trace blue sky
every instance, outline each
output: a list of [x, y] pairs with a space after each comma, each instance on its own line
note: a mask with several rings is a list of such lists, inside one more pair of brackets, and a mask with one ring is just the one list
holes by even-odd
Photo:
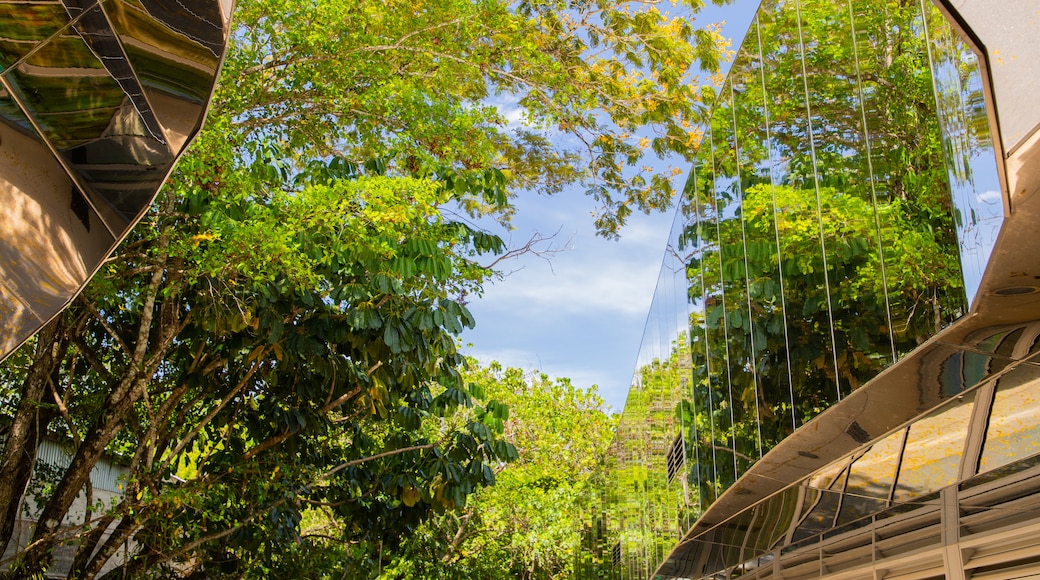
[[517, 200], [518, 212], [514, 222], [515, 230], [502, 236], [513, 245], [521, 245], [535, 233], [551, 234], [559, 230], [555, 241], [566, 248], [548, 260], [529, 255], [501, 265], [508, 276], [487, 286], [484, 296], [468, 305], [477, 322], [475, 329], [463, 333], [463, 343], [473, 343], [465, 351], [483, 361], [497, 360], [505, 365], [543, 372], [556, 377], [569, 377], [578, 386], [599, 385], [602, 397], [616, 410], [621, 410], [633, 371], [644, 324], [654, 290], [671, 221], [671, 213], [634, 216], [622, 232], [620, 241], [608, 241], [596, 236], [591, 213], [596, 205], [579, 192], [567, 192], [549, 199], [528, 195]]
[[[556, 232], [555, 245], [566, 249], [547, 260], [530, 254], [500, 266], [509, 275], [487, 286], [483, 297], [468, 304], [477, 321], [476, 328], [462, 334], [465, 352], [485, 362], [496, 360], [504, 365], [542, 372], [554, 377], [570, 377], [576, 386], [585, 388], [595, 384], [611, 409], [620, 413], [629, 388], [674, 212], [631, 216], [618, 242], [596, 237], [592, 214], [596, 203], [576, 190], [549, 197], [527, 195], [518, 197], [512, 231], [496, 230], [511, 246], [520, 246], [536, 233], [548, 236]], [[726, 20], [723, 31], [727, 36], [744, 35], [758, 0], [736, 0], [726, 8], [708, 6], [695, 20], [697, 26]], [[740, 39], [734, 38], [734, 50]]]

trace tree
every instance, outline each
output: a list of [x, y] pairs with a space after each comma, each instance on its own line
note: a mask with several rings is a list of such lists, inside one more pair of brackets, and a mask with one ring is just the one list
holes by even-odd
[[[393, 4], [255, 0], [240, 5], [236, 13], [241, 33], [225, 67], [235, 89], [225, 93], [223, 102], [248, 143], [275, 143], [292, 149], [284, 158], [293, 166], [317, 158], [383, 159], [391, 173], [435, 176], [460, 193], [459, 201], [474, 211], [507, 205], [504, 190], [498, 198], [473, 185], [509, 181], [509, 195], [528, 190], [551, 194], [571, 185], [581, 186], [603, 205], [596, 222], [604, 235], [614, 235], [631, 211], [668, 207], [673, 193], [671, 172], [646, 172], [646, 155], [672, 153], [689, 158], [700, 134], [696, 129], [701, 101], [695, 67], [715, 72], [726, 42], [715, 28], [694, 29], [689, 18], [660, 13], [657, 1], [519, 2], [424, 1]], [[704, 2], [693, 0], [685, 4], [695, 12]], [[510, 114], [522, 117], [522, 123], [509, 122]]]
[[566, 578], [575, 576], [586, 517], [599, 507], [594, 500], [592, 477], [613, 434], [614, 420], [602, 411], [603, 402], [593, 387], [585, 391], [572, 385], [568, 379], [549, 379], [546, 375], [530, 376], [515, 368], [503, 369], [495, 362], [487, 367], [473, 368], [465, 376], [488, 398], [509, 406], [510, 416], [505, 425], [505, 439], [517, 447], [519, 460], [500, 467], [494, 486], [482, 489], [471, 496], [463, 510], [444, 512], [422, 524], [380, 577], [389, 578]]
[[[716, 31], [695, 31], [686, 20], [659, 14], [654, 3], [580, 2], [568, 7], [539, 2], [423, 2], [411, 4], [255, 1], [239, 3], [234, 38], [206, 128], [174, 173], [160, 200], [79, 299], [4, 369], [5, 398], [14, 412], [0, 462], [10, 477], [0, 481], [1, 541], [6, 542], [42, 436], [68, 437], [75, 449], [72, 463], [41, 502], [42, 514], [29, 548], [17, 556], [18, 575], [42, 572], [56, 544], [78, 542], [72, 577], [94, 578], [111, 555], [133, 538], [138, 549], [120, 572], [183, 575], [305, 574], [358, 569], [377, 562], [433, 510], [463, 505], [467, 496], [495, 479], [492, 467], [515, 456], [496, 429], [502, 411], [488, 400], [468, 421], [452, 423], [456, 407], [471, 405], [454, 337], [473, 320], [464, 306], [491, 272], [476, 261], [480, 255], [502, 251], [501, 240], [469, 227], [449, 207], [508, 215], [510, 196], [527, 189], [549, 193], [580, 183], [605, 206], [598, 224], [610, 236], [631, 210], [667, 206], [671, 187], [667, 177], [639, 173], [643, 154], [688, 150], [699, 114], [690, 69], [697, 61], [712, 68], [723, 43]], [[115, 506], [91, 506], [83, 523], [61, 526], [98, 461], [107, 454], [123, 457], [129, 469], [124, 497]], [[300, 521], [315, 510], [336, 523], [334, 541], [350, 549], [328, 552], [328, 538], [300, 536]], [[524, 111], [525, 123], [511, 128], [496, 98]], [[551, 143], [566, 134], [574, 146]]]
[[[78, 443], [72, 464], [45, 503], [34, 538], [37, 548], [24, 554], [27, 570], [46, 567], [46, 547], [103, 452], [127, 456], [131, 473], [123, 501], [94, 522], [80, 552], [79, 575], [90, 576], [131, 533], [144, 548], [131, 568], [149, 568], [181, 559], [204, 571], [213, 561], [241, 560], [276, 572], [284, 562], [271, 543], [291, 537], [303, 505], [335, 503], [341, 518], [362, 523], [350, 532], [372, 543], [397, 536], [434, 504], [458, 504], [474, 487], [494, 480], [481, 463], [506, 460], [513, 454], [483, 422], [441, 427], [423, 424], [470, 400], [457, 381], [460, 360], [452, 336], [473, 321], [463, 305], [449, 296], [454, 282], [459, 292], [480, 280], [467, 278], [472, 267], [451, 249], [456, 243], [477, 250], [494, 241], [439, 218], [435, 205], [444, 193], [429, 181], [361, 177], [305, 187], [292, 195], [272, 194], [268, 199], [207, 196], [203, 187], [167, 196], [153, 217], [155, 225], [125, 246], [121, 256], [130, 269], [111, 267], [63, 319], [86, 329], [75, 336], [52, 394], [64, 421], [56, 425]], [[174, 486], [169, 480], [189, 466], [192, 477]], [[419, 493], [421, 505], [402, 505], [405, 493]], [[99, 532], [112, 524], [117, 532], [103, 540]]]

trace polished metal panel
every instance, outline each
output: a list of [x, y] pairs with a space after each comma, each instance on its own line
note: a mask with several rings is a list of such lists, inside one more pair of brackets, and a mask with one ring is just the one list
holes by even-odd
[[874, 444], [853, 461], [839, 515], [835, 522], [836, 525], [846, 524], [887, 507], [892, 494], [900, 458], [904, 451], [906, 443], [906, 430], [898, 430]]
[[[944, 404], [880, 439], [826, 465], [781, 492], [772, 495], [709, 530], [681, 543], [658, 572], [663, 577], [706, 577], [720, 572], [740, 576], [757, 568], [765, 558], [783, 565], [784, 577], [802, 577], [795, 572], [804, 560], [818, 566], [816, 545], [844, 537], [842, 547], [828, 548], [836, 554], [872, 540], [857, 533], [903, 520], [909, 514], [918, 514], [897, 529], [931, 524], [939, 515], [920, 506], [936, 505], [941, 491], [955, 486], [965, 490], [1006, 483], [1005, 498], [1029, 496], [1013, 489], [1005, 480], [1035, 465], [1039, 456], [1034, 436], [1037, 412], [1035, 392], [1040, 382], [1040, 370], [1029, 352], [1036, 340], [1038, 324], [1034, 323], [1014, 329], [1000, 328], [981, 329], [965, 342], [971, 347], [982, 350], [1011, 350], [1011, 360], [994, 353], [975, 386], [949, 398]], [[991, 456], [979, 465], [964, 451], [966, 440], [984, 440]], [[967, 372], [966, 357], [950, 353], [936, 371], [947, 365]], [[858, 563], [855, 555], [841, 565], [848, 567], [874, 565], [870, 555]], [[984, 503], [964, 502], [964, 510], [969, 513], [987, 509]], [[748, 530], [747, 541], [739, 543], [739, 530]], [[982, 394], [995, 389], [1000, 395], [991, 400]], [[920, 545], [931, 545], [930, 535]], [[824, 423], [830, 411], [817, 420]], [[741, 557], [734, 557], [739, 544]], [[1037, 493], [1034, 484], [1028, 493]]]
[[941, 4], [959, 20], [965, 23], [970, 33], [977, 38], [988, 59], [1000, 129], [1006, 151], [1011, 152], [1025, 140], [1040, 124], [1040, 111], [1036, 106], [1036, 96], [1040, 89], [1040, 47], [1036, 42], [1036, 31], [1040, 24], [1040, 3], [1036, 0], [1018, 0], [1002, 3], [997, 11], [993, 2], [985, 0], [944, 0]]
[[6, 23], [0, 42], [0, 66], [5, 69], [23, 57], [40, 43], [61, 30], [68, 22], [68, 15], [61, 2], [0, 2], [0, 22]]
[[0, 359], [8, 354], [71, 301], [109, 253], [147, 209], [181, 153], [200, 128], [228, 41], [230, 6], [216, 0], [169, 3], [150, 0], [0, 2], [0, 207], [6, 209], [0, 215], [0, 312], [6, 331], [0, 339]]
[[962, 395], [952, 403], [910, 424], [891, 501], [897, 503], [904, 503], [957, 482], [974, 400], [974, 392]]

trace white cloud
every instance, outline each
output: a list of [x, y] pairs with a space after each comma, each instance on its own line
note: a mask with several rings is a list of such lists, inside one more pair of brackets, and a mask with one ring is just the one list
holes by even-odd
[[485, 299], [494, 309], [522, 310], [539, 315], [550, 314], [599, 312], [606, 316], [612, 313], [644, 318], [649, 308], [660, 264], [649, 261], [607, 261], [591, 257], [587, 260], [559, 260], [552, 270], [546, 264], [530, 264], [523, 270], [515, 273], [487, 288]]
[[[486, 286], [485, 296], [469, 305], [477, 321], [477, 327], [464, 335], [463, 339], [476, 345], [466, 351], [483, 361], [497, 360], [505, 365], [540, 371], [555, 377], [569, 377], [577, 386], [586, 387], [597, 383], [601, 395], [613, 409], [619, 411], [624, 405], [657, 281], [671, 216], [639, 217], [623, 232], [621, 242], [603, 240], [592, 235], [587, 217], [572, 213], [567, 216], [574, 223], [584, 218], [586, 222], [585, 233], [575, 236], [570, 250], [558, 254], [551, 266], [538, 258], [529, 256], [504, 268], [524, 267], [504, 279]], [[539, 212], [543, 218], [557, 211]], [[549, 219], [548, 224], [560, 224]]]
[[509, 130], [517, 130], [525, 127], [525, 110], [517, 106], [511, 107], [500, 107], [499, 110], [506, 123]]
[[593, 203], [583, 196], [554, 200], [519, 208], [519, 215], [528, 220], [524, 228], [512, 234], [513, 243], [523, 243], [532, 232], [560, 232], [555, 239], [555, 246], [567, 246], [566, 250], [554, 255], [549, 262], [531, 254], [501, 265], [503, 271], [513, 273], [485, 287], [485, 297], [474, 307], [502, 312], [526, 312], [533, 316], [563, 316], [598, 313], [604, 316], [619, 315], [644, 320], [649, 308], [658, 275], [671, 221], [671, 215], [635, 216], [622, 232], [620, 242], [595, 237], [588, 209]]
[[516, 245], [524, 243], [534, 231], [548, 235], [559, 230], [556, 246], [567, 243], [568, 250], [555, 255], [551, 264], [531, 254], [499, 266], [501, 270], [512, 273], [503, 280], [485, 285], [485, 295], [468, 305], [477, 320], [476, 328], [465, 332], [462, 339], [475, 345], [465, 351], [483, 361], [497, 360], [504, 365], [544, 372], [553, 377], [569, 377], [577, 387], [599, 386], [601, 396], [617, 411], [624, 405], [657, 281], [673, 214], [632, 215], [618, 242], [595, 237], [591, 211], [598, 205], [579, 191], [571, 190], [553, 196], [521, 195], [516, 200], [515, 230], [505, 235]]
[[989, 190], [976, 195], [978, 201], [983, 203], [992, 204], [997, 204], [1002, 203], [1002, 194], [998, 191], [993, 190]]

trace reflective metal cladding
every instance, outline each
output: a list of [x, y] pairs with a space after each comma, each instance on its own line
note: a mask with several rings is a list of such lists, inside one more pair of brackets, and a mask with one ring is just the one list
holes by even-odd
[[67, 304], [148, 207], [187, 144], [200, 128], [228, 42], [230, 1], [194, 0], [173, 3], [154, 0], [47, 0], [28, 2], [0, 2], [0, 175], [0, 315], [6, 332], [0, 337], [0, 358], [4, 357]]
[[[1038, 183], [1019, 182], [1018, 205], [1009, 210], [1004, 157], [993, 116], [985, 53], [967, 44], [963, 24], [929, 0], [764, 0], [717, 95], [669, 239], [632, 386], [602, 473], [608, 482], [588, 539], [587, 576], [614, 578], [814, 578], [840, 569], [856, 579], [859, 567], [879, 561], [879, 529], [892, 532], [887, 554], [901, 553], [896, 538], [911, 511], [923, 522], [956, 518], [957, 501], [1005, 476], [1029, 472], [1037, 448], [1038, 327], [1036, 237]], [[863, 540], [855, 530], [870, 529], [863, 553], [840, 547]], [[1006, 499], [987, 495], [974, 518], [1002, 503]], [[936, 530], [922, 523], [922, 538]]]

